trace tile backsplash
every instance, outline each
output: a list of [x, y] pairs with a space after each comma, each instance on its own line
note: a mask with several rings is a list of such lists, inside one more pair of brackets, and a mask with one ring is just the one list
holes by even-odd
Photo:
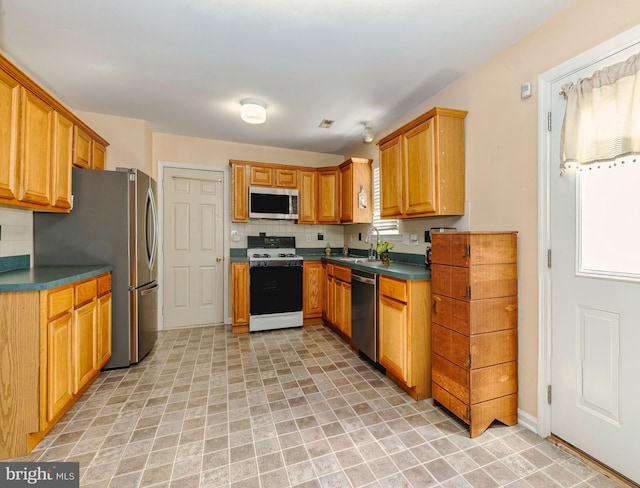
[[[344, 243], [344, 233], [343, 226], [339, 225], [316, 225], [296, 224], [292, 222], [283, 220], [252, 220], [247, 223], [231, 223], [230, 248], [247, 248], [247, 236], [251, 235], [256, 236], [263, 232], [267, 235], [278, 236], [294, 236], [296, 239], [296, 248], [324, 248], [328, 242], [331, 247], [342, 247]], [[318, 240], [318, 234], [324, 235], [322, 240]]]
[[0, 207], [0, 257], [16, 256], [21, 255], [29, 255], [33, 262], [33, 212], [28, 210], [5, 208]]

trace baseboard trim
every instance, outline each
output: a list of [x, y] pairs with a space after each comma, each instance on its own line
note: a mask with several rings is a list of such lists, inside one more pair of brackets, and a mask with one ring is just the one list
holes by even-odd
[[537, 418], [518, 408], [518, 424], [521, 425], [534, 433], [538, 434]]

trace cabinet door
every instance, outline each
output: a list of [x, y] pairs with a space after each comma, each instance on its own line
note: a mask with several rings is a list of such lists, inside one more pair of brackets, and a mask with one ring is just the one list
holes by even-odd
[[93, 169], [98, 170], [105, 170], [106, 154], [106, 147], [100, 143], [94, 140], [92, 143], [92, 165]]
[[250, 166], [250, 186], [265, 186], [269, 187], [273, 185], [273, 172], [272, 168], [267, 168], [254, 166]]
[[97, 310], [96, 299], [94, 298], [88, 303], [81, 307], [74, 310], [73, 327], [74, 384], [74, 393], [76, 393], [98, 372], [97, 351]]
[[297, 186], [297, 171], [288, 169], [276, 168], [275, 171], [275, 187], [296, 188]]
[[72, 361], [72, 314], [69, 313], [47, 324], [47, 406], [46, 421], [51, 422], [54, 418], [69, 401], [73, 396], [74, 391]]
[[299, 171], [298, 179], [299, 183], [298, 218], [298, 223], [303, 224], [316, 224], [316, 209], [317, 205], [316, 200], [316, 171]]
[[352, 337], [351, 296], [351, 283], [341, 282], [341, 289], [343, 308], [342, 325], [341, 329], [346, 336], [350, 338]]
[[353, 222], [353, 166], [349, 164], [340, 168], [341, 210], [341, 216], [340, 218], [341, 222]]
[[248, 326], [250, 318], [249, 299], [249, 263], [241, 262], [236, 263], [232, 263], [232, 326]]
[[92, 148], [92, 141], [90, 136], [83, 130], [79, 126], [74, 126], [74, 165], [86, 169], [90, 169], [92, 164], [91, 152]]
[[102, 368], [112, 356], [112, 293], [101, 296], [98, 300], [98, 346], [98, 369]]
[[401, 135], [380, 146], [380, 205], [381, 217], [395, 217], [402, 216], [404, 212], [403, 193], [402, 158], [402, 152]]
[[434, 119], [429, 119], [404, 134], [404, 155], [405, 159], [404, 182], [406, 206], [404, 212], [407, 216], [427, 215], [436, 213], [436, 192], [435, 169], [434, 138]]
[[21, 123], [20, 168], [20, 181], [18, 199], [21, 201], [45, 205], [51, 204], [51, 164], [52, 154], [51, 147], [53, 112], [52, 108], [28, 90], [21, 88], [22, 119]]
[[54, 112], [53, 121], [53, 150], [52, 173], [52, 205], [56, 207], [69, 209], [71, 206], [71, 172], [73, 157], [73, 123], [69, 120], [57, 112]]
[[304, 318], [311, 318], [320, 317], [322, 313], [323, 301], [323, 269], [320, 261], [310, 262], [306, 260], [303, 264], [303, 314]]
[[331, 324], [335, 324], [335, 317], [336, 313], [335, 308], [335, 280], [333, 276], [328, 275], [327, 278], [325, 293], [326, 293], [326, 314], [325, 319]]
[[17, 81], [0, 69], [0, 122], [0, 168], [0, 198], [7, 199], [17, 199], [17, 184], [18, 140], [19, 128], [20, 87]]
[[318, 223], [339, 223], [340, 212], [339, 191], [339, 168], [328, 170], [318, 171]]
[[407, 304], [389, 298], [381, 295], [379, 301], [379, 361], [391, 374], [404, 381], [409, 387], [414, 386], [410, 366], [410, 354], [409, 331]]
[[232, 220], [235, 222], [247, 222], [249, 218], [248, 196], [247, 173], [247, 166], [243, 164], [232, 164]]

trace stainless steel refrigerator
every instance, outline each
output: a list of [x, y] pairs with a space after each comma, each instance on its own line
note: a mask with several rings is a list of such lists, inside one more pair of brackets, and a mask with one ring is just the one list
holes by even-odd
[[74, 168], [72, 172], [73, 206], [70, 214], [34, 213], [34, 266], [53, 266], [107, 264], [112, 265], [112, 304], [113, 308], [112, 357], [104, 369], [126, 367], [143, 359], [152, 348], [157, 338], [157, 320], [158, 286], [157, 282], [158, 226], [155, 180], [140, 170], [120, 168], [116, 171], [87, 170]]

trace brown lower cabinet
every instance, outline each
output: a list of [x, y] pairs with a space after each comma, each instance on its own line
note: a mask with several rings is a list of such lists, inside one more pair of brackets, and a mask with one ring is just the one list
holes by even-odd
[[349, 267], [328, 263], [326, 266], [326, 279], [325, 294], [323, 318], [326, 323], [348, 341], [351, 339], [351, 271]]
[[54, 289], [0, 293], [0, 341], [3, 359], [0, 386], [3, 392], [0, 403], [0, 460], [28, 454], [99, 375], [100, 370], [111, 356], [111, 274], [105, 274], [71, 283]]
[[387, 376], [392, 379], [416, 400], [427, 398], [431, 396], [430, 335], [430, 319], [428, 311], [429, 280], [406, 280], [389, 276], [381, 275], [379, 281], [378, 334], [378, 353], [379, 363], [386, 368]]
[[517, 326], [518, 318], [516, 254], [516, 232], [458, 232], [454, 233], [433, 233], [432, 238], [432, 379], [433, 399], [469, 425], [470, 437], [476, 437], [486, 430], [495, 419], [507, 425], [517, 423], [517, 356]]

